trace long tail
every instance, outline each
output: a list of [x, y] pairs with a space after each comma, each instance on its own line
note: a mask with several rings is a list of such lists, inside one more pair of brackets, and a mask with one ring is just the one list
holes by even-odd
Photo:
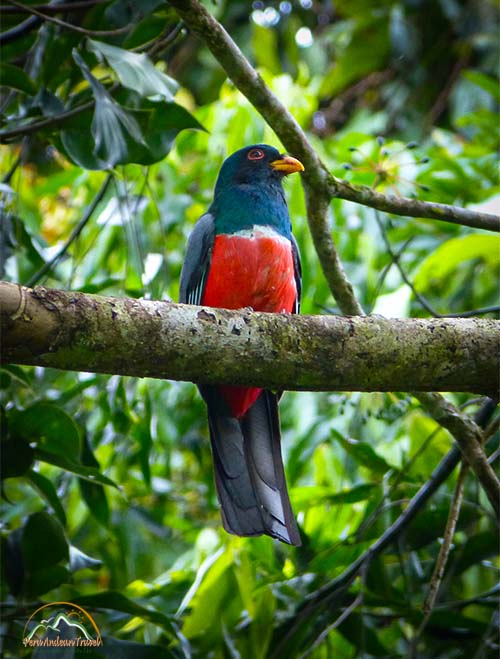
[[215, 387], [201, 386], [200, 390], [207, 404], [212, 449], [214, 461], [216, 486], [221, 507], [224, 528], [230, 533], [241, 536], [252, 536], [265, 534], [293, 545], [300, 545], [301, 541], [288, 496], [281, 453], [281, 441], [278, 412], [277, 395], [263, 389], [259, 397], [241, 420], [229, 415], [226, 405]]

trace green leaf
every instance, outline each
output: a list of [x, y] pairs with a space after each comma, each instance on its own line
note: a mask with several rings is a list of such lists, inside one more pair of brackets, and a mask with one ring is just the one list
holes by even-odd
[[205, 130], [201, 124], [186, 110], [178, 104], [172, 103], [149, 104], [149, 113], [135, 113], [137, 120], [143, 131], [145, 138], [145, 146], [136, 143], [130, 144], [130, 161], [145, 165], [154, 163], [164, 158], [170, 150], [179, 132], [185, 129]]
[[169, 649], [159, 645], [145, 644], [129, 641], [119, 640], [115, 638], [103, 637], [103, 647], [98, 650], [98, 657], [106, 657], [110, 659], [176, 659], [180, 656]]
[[55, 488], [50, 480], [38, 472], [31, 470], [27, 477], [31, 485], [42, 495], [52, 508], [60, 523], [64, 526], [66, 526], [66, 515]]
[[0, 537], [0, 548], [2, 560], [1, 565], [1, 573], [2, 577], [8, 585], [10, 592], [17, 597], [21, 592], [26, 576], [23, 563], [21, 545], [22, 529], [18, 527], [7, 535], [3, 534]]
[[300, 509], [305, 509], [309, 506], [317, 505], [321, 503], [340, 504], [354, 503], [368, 499], [379, 485], [368, 483], [362, 484], [346, 490], [338, 492], [327, 486], [309, 486], [295, 487], [290, 491], [293, 507]]
[[7, 478], [23, 476], [31, 467], [35, 459], [34, 450], [27, 441], [22, 438], [3, 440], [0, 443], [0, 453], [1, 457], [0, 466], [0, 475], [2, 480]]
[[46, 593], [63, 584], [71, 581], [71, 576], [67, 568], [62, 565], [53, 565], [28, 573], [24, 588], [27, 596], [32, 597]]
[[[230, 571], [233, 561], [231, 552], [217, 553], [208, 558], [198, 571], [197, 577], [181, 606], [190, 606], [191, 610], [184, 619], [183, 633], [188, 639], [207, 633], [215, 628], [225, 607], [225, 603], [230, 597], [234, 597], [234, 589], [235, 585]], [[188, 601], [191, 594], [192, 599]]]
[[468, 538], [463, 546], [457, 552], [456, 560], [454, 561], [452, 566], [453, 574], [459, 574], [482, 561], [495, 557], [498, 553], [498, 538], [493, 534], [487, 531], [475, 534]]
[[32, 95], [37, 93], [37, 87], [34, 81], [26, 74], [24, 70], [11, 64], [1, 63], [0, 66], [0, 86], [7, 87], [21, 91], [27, 94]]
[[[74, 48], [73, 57], [91, 87], [95, 102], [94, 114], [91, 127], [91, 133], [94, 139], [94, 145], [91, 151], [94, 155], [96, 164], [100, 169], [112, 167], [118, 163], [128, 160], [128, 153], [126, 135], [139, 144], [144, 144], [144, 139], [135, 118], [123, 108], [117, 104], [105, 88], [92, 74], [78, 52]], [[71, 143], [68, 139], [68, 134], [65, 130], [60, 136], [67, 150], [71, 150]], [[76, 162], [86, 167], [85, 162], [78, 162], [79, 151], [71, 154]]]
[[51, 403], [38, 402], [22, 411], [13, 410], [9, 417], [9, 426], [11, 435], [16, 436], [37, 444], [37, 449], [71, 460], [78, 460], [80, 452], [80, 436], [78, 427], [70, 416], [59, 407]]
[[48, 568], [69, 559], [69, 547], [62, 526], [53, 516], [45, 512], [37, 512], [29, 516], [24, 526], [21, 544], [25, 566], [31, 572]]
[[418, 290], [432, 289], [435, 280], [441, 280], [453, 274], [464, 262], [474, 259], [480, 259], [490, 267], [500, 266], [500, 237], [492, 235], [481, 235], [475, 234], [449, 240], [444, 243], [423, 260], [415, 276], [414, 283]]
[[17, 381], [27, 387], [31, 387], [31, 380], [27, 372], [22, 367], [12, 364], [1, 366], [0, 371], [3, 372], [8, 373], [11, 378]]
[[[405, 542], [410, 549], [418, 549], [427, 545], [443, 536], [449, 512], [449, 502], [446, 500], [439, 502], [439, 505], [421, 511], [409, 527], [405, 533]], [[465, 528], [475, 519], [475, 515], [474, 506], [470, 503], [464, 503], [463, 502], [457, 527], [458, 529]]]
[[36, 448], [35, 453], [36, 458], [43, 461], [54, 465], [71, 472], [93, 483], [99, 483], [103, 485], [107, 485], [112, 486], [118, 489], [118, 486], [109, 478], [100, 473], [98, 469], [81, 465], [81, 464], [58, 455], [53, 454]]
[[[80, 479], [79, 484], [80, 490], [90, 512], [97, 520], [101, 524], [105, 527], [108, 527], [110, 519], [110, 511], [106, 495], [104, 490], [103, 485], [88, 481], [84, 479]], [[85, 434], [84, 438], [82, 452], [82, 464], [88, 467], [99, 469], [99, 464], [92, 452], [87, 436]]]
[[376, 633], [376, 628], [370, 626], [362, 615], [354, 611], [339, 627], [339, 630], [356, 648], [361, 641], [365, 655], [380, 657], [386, 657], [390, 656], [388, 650], [380, 640]]
[[128, 35], [123, 44], [126, 49], [130, 50], [152, 41], [161, 35], [165, 29], [166, 25], [166, 21], [164, 16], [149, 15], [138, 23], [129, 36]]
[[450, 609], [443, 610], [435, 609], [432, 613], [428, 625], [428, 632], [437, 638], [441, 639], [445, 636], [450, 647], [449, 643], [453, 640], [458, 641], [471, 635], [479, 639], [483, 637], [489, 624], [483, 620], [479, 620]]
[[[179, 132], [185, 129], [205, 130], [201, 124], [186, 110], [181, 106], [175, 103], [153, 103], [130, 93], [123, 97], [125, 103], [132, 102], [138, 107], [127, 110], [127, 114], [133, 118], [139, 127], [142, 137], [141, 141], [137, 141], [124, 130], [121, 136], [124, 141], [123, 152], [115, 164], [134, 163], [148, 165], [163, 159], [169, 152]], [[75, 163], [87, 169], [102, 169], [107, 167], [106, 163], [94, 151], [95, 144], [92, 138], [92, 123], [95, 117], [90, 110], [78, 116], [78, 122], [69, 122], [61, 133], [61, 139], [58, 145]], [[119, 121], [117, 130], [122, 131]]]
[[463, 77], [464, 77], [491, 95], [495, 99], [496, 103], [500, 104], [500, 87], [498, 80], [479, 71], [470, 69], [463, 72]]
[[145, 53], [138, 54], [98, 41], [88, 39], [89, 49], [97, 55], [102, 55], [113, 69], [124, 86], [147, 98], [160, 97], [167, 101], [173, 101], [173, 95], [178, 87], [177, 82], [154, 67], [153, 63]]
[[167, 631], [175, 634], [175, 630], [170, 617], [157, 610], [147, 608], [138, 604], [121, 593], [116, 591], [106, 591], [95, 594], [86, 595], [73, 599], [73, 602], [87, 608], [101, 608], [126, 613], [135, 616], [153, 623]]
[[369, 444], [350, 438], [345, 438], [338, 433], [333, 433], [334, 437], [344, 449], [348, 455], [350, 455], [356, 463], [364, 467], [377, 474], [382, 475], [394, 469], [385, 459], [378, 455], [375, 451]]

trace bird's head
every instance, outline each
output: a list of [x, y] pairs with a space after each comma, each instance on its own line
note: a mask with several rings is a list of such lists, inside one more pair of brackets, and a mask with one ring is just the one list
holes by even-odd
[[240, 149], [227, 158], [222, 165], [216, 184], [215, 194], [234, 185], [257, 185], [262, 184], [271, 185], [275, 184], [280, 185], [284, 176], [304, 170], [302, 163], [293, 157], [281, 154], [275, 147], [263, 144], [257, 144]]

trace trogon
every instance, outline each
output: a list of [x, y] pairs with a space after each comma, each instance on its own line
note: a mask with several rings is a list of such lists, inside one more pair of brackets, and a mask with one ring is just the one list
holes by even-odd
[[[301, 293], [301, 271], [299, 251], [294, 237], [282, 183], [284, 176], [305, 169], [298, 160], [264, 144], [258, 144], [238, 150], [225, 160], [218, 175], [212, 205], [196, 224], [189, 238], [180, 283], [180, 302], [230, 309], [250, 308], [260, 312], [298, 313]], [[217, 493], [221, 505], [223, 525], [228, 532], [241, 536], [267, 535], [293, 545], [300, 545], [300, 537], [288, 496], [281, 453], [281, 441], [278, 408], [279, 395], [266, 389], [224, 385], [214, 386], [200, 385], [199, 389], [207, 407]]]

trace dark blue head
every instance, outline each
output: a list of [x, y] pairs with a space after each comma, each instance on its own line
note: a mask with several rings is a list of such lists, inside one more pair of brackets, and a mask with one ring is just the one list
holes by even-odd
[[215, 188], [215, 196], [225, 189], [234, 185], [276, 185], [281, 186], [281, 182], [284, 176], [293, 172], [303, 171], [304, 167], [299, 161], [292, 157], [280, 154], [276, 148], [265, 144], [257, 144], [240, 149], [227, 158], [222, 165]]
[[303, 170], [303, 166], [297, 159], [282, 154], [274, 147], [263, 144], [257, 144], [240, 149], [227, 158], [222, 165], [215, 188], [214, 201], [210, 209], [214, 216], [217, 233], [232, 233], [257, 225], [270, 225], [288, 237], [291, 230], [289, 217], [281, 181], [286, 175]]

